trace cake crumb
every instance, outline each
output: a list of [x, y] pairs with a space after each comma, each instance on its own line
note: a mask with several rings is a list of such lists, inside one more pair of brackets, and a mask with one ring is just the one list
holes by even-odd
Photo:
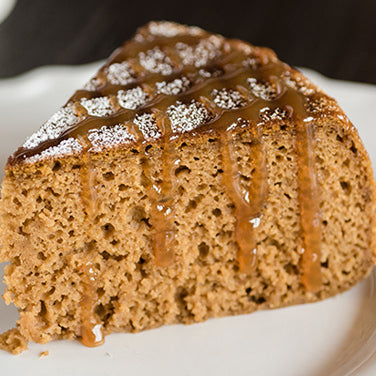
[[106, 352], [106, 355], [110, 358], [112, 358], [112, 354], [108, 352]]
[[41, 359], [48, 356], [49, 355], [49, 351], [47, 350], [42, 352], [41, 352], [39, 356], [40, 360]]
[[7, 351], [13, 354], [13, 355], [17, 355], [24, 351], [28, 350], [28, 342], [26, 338], [20, 333], [19, 329], [15, 328], [13, 328], [9, 330], [0, 335], [0, 349]]

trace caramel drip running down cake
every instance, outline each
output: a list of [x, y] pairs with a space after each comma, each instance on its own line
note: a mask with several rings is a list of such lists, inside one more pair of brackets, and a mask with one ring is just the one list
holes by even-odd
[[375, 262], [375, 189], [370, 161], [354, 127], [335, 101], [310, 82], [298, 71], [281, 62], [271, 50], [206, 32], [198, 28], [167, 22], [152, 22], [137, 31], [135, 36], [112, 54], [106, 64], [9, 158], [1, 195], [1, 261], [8, 261], [5, 271], [6, 290], [4, 300], [19, 307], [18, 331], [24, 339], [42, 343], [61, 338], [78, 339], [87, 347], [103, 344], [105, 335], [114, 332], [135, 332], [167, 324], [200, 322], [208, 319], [321, 300], [348, 289], [369, 274]]

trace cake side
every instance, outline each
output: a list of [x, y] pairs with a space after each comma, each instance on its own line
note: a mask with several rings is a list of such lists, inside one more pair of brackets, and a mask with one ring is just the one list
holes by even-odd
[[[92, 185], [95, 189], [94, 214], [82, 202], [84, 164], [82, 158], [70, 157], [56, 161], [50, 160], [9, 168], [3, 184], [1, 207], [2, 244], [1, 259], [11, 261], [5, 272], [7, 303], [13, 302], [20, 310], [19, 330], [27, 339], [42, 343], [59, 338], [82, 338], [83, 327], [101, 325], [104, 334], [116, 331], [138, 331], [166, 324], [199, 322], [214, 317], [246, 313], [256, 310], [320, 300], [349, 288], [368, 274], [373, 265], [374, 213], [373, 187], [368, 160], [364, 159], [361, 147], [346, 123], [334, 118], [315, 123], [315, 166], [319, 180], [322, 230], [322, 247], [320, 266], [323, 282], [319, 292], [309, 292], [302, 282], [301, 228], [297, 178], [296, 125], [285, 121], [270, 121], [263, 126], [267, 171], [268, 194], [262, 217], [255, 233], [257, 256], [254, 272], [250, 274], [239, 272], [238, 254], [239, 250], [235, 237], [234, 204], [224, 188], [222, 147], [219, 133], [202, 134], [172, 141], [178, 162], [173, 169], [176, 193], [174, 197], [175, 260], [168, 268], [159, 266], [153, 249], [152, 198], [147, 195], [149, 181], [145, 175], [144, 152], [148, 149], [150, 173], [161, 179], [161, 157], [163, 144], [156, 143], [91, 155]], [[249, 127], [235, 127], [233, 132], [236, 140], [235, 152], [242, 185], [249, 186], [258, 167], [252, 157], [254, 135]], [[93, 286], [89, 295], [88, 282]]]

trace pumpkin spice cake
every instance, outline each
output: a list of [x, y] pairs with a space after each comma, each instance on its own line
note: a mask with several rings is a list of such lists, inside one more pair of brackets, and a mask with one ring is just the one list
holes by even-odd
[[5, 303], [14, 303], [19, 309], [18, 332], [12, 331], [2, 337], [3, 348], [14, 339], [24, 345], [23, 339], [44, 343], [56, 339], [80, 339], [87, 347], [102, 344], [105, 335], [114, 332], [135, 332], [167, 324], [200, 322], [209, 318], [248, 313], [253, 311], [321, 300], [348, 289], [369, 274], [375, 262], [375, 189], [370, 161], [354, 127], [335, 101], [315, 86], [298, 71], [281, 62], [271, 50], [206, 32], [200, 29], [167, 22], [151, 22], [114, 53], [96, 75], [59, 110], [9, 158], [2, 187], [1, 208], [0, 261], [10, 261], [5, 270]]

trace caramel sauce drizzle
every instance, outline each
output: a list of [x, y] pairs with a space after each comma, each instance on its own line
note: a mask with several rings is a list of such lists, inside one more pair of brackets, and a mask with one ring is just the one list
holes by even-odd
[[162, 170], [162, 180], [157, 189], [157, 182], [152, 178], [153, 183], [152, 186], [155, 192], [159, 194], [159, 199], [155, 200], [155, 198], [151, 200], [152, 205], [151, 222], [155, 229], [155, 233], [153, 241], [153, 245], [156, 262], [159, 266], [166, 267], [172, 264], [174, 259], [175, 235], [176, 231], [174, 227], [174, 200], [176, 184], [174, 173], [175, 169], [175, 162], [177, 161], [171, 140], [172, 133], [170, 121], [166, 115], [161, 115], [156, 117], [158, 118], [157, 125], [165, 136], [163, 140], [163, 146], [161, 166]]
[[94, 176], [93, 172], [94, 170], [92, 166], [89, 150], [89, 146], [88, 142], [85, 138], [80, 136], [79, 138], [82, 144], [85, 145], [82, 156], [82, 164], [80, 168], [80, 179], [81, 185], [80, 198], [89, 220], [94, 220], [96, 214], [97, 208], [97, 195], [96, 191], [94, 187]]
[[238, 258], [240, 272], [250, 274], [255, 270], [257, 258], [257, 248], [254, 234], [255, 230], [259, 225], [262, 217], [262, 211], [266, 202], [267, 192], [267, 180], [266, 157], [263, 144], [260, 135], [256, 134], [249, 148], [249, 153], [253, 158], [253, 163], [255, 169], [249, 189], [241, 189], [240, 182], [240, 172], [236, 168], [237, 162], [233, 150], [234, 139], [232, 134], [229, 130], [228, 132], [222, 132], [220, 136], [222, 148], [223, 180], [227, 192], [235, 205], [235, 216], [236, 220], [235, 231], [235, 238], [238, 244], [239, 249]]
[[[266, 61], [256, 68], [243, 64], [247, 56], [238, 46], [239, 41], [224, 41], [226, 53], [204, 68], [219, 71], [221, 76], [194, 82], [191, 88], [178, 95], [158, 94], [136, 110], [119, 109], [115, 114], [101, 118], [87, 115], [76, 125], [71, 127], [57, 138], [43, 142], [33, 149], [19, 148], [8, 163], [13, 164], [53, 146], [70, 137], [86, 139], [88, 131], [106, 125], [124, 124], [136, 137], [139, 143], [144, 144], [143, 167], [146, 183], [145, 187], [151, 203], [150, 219], [154, 232], [152, 241], [156, 264], [165, 267], [171, 265], [175, 258], [174, 196], [176, 189], [175, 164], [177, 160], [172, 140], [178, 135], [172, 131], [170, 122], [165, 114], [168, 107], [177, 101], [188, 102], [193, 99], [204, 104], [212, 115], [211, 120], [191, 132], [195, 134], [201, 132], [218, 134], [221, 146], [223, 170], [223, 184], [228, 195], [234, 203], [236, 221], [235, 238], [239, 247], [238, 259], [240, 272], [251, 273], [256, 267], [257, 245], [255, 239], [255, 232], [261, 221], [268, 194], [266, 153], [262, 133], [263, 120], [260, 114], [264, 110], [282, 109], [296, 124], [296, 143], [298, 194], [301, 218], [302, 254], [302, 282], [309, 291], [318, 291], [321, 286], [320, 253], [321, 247], [320, 195], [315, 169], [314, 146], [314, 129], [305, 106], [307, 98], [297, 90], [287, 85], [282, 77], [290, 68], [278, 61]], [[192, 66], [177, 66], [169, 76], [154, 73], [140, 72], [133, 82], [127, 85], [115, 85], [105, 82], [95, 91], [78, 90], [67, 103], [77, 102], [81, 99], [115, 94], [120, 89], [124, 90], [140, 86], [152, 86], [160, 80], [170, 81], [181, 76], [196, 77], [198, 69]], [[97, 299], [95, 285], [95, 277], [90, 268], [83, 273], [88, 280], [82, 299], [82, 333], [82, 342], [89, 347], [104, 342], [101, 324], [96, 321], [94, 310]], [[147, 38], [143, 41], [132, 40], [116, 51], [98, 74], [103, 77], [105, 69], [111, 64], [135, 57], [140, 52], [156, 46], [168, 48], [180, 41], [193, 46], [209, 33], [199, 36], [157, 37]], [[240, 174], [234, 154], [235, 142], [231, 126], [239, 123], [239, 119], [248, 123], [247, 127], [253, 136], [249, 152], [255, 168], [248, 189], [241, 189]], [[146, 112], [155, 114], [161, 134], [161, 181], [154, 177], [149, 162], [148, 141], [133, 122], [135, 116]], [[247, 104], [240, 108], [226, 110], [218, 107], [210, 100], [213, 90], [223, 88], [236, 89], [247, 97]], [[247, 82], [248, 77], [274, 84], [276, 92], [273, 98], [256, 97], [249, 88]], [[89, 212], [95, 213], [95, 194], [90, 182], [90, 173], [83, 168], [83, 201]], [[89, 166], [87, 147], [84, 153], [84, 165]]]
[[81, 337], [80, 339], [81, 343], [88, 347], [96, 347], [102, 345], [105, 340], [104, 332], [102, 323], [98, 319], [94, 311], [96, 306], [98, 305], [97, 282], [99, 277], [91, 262], [87, 262], [84, 266], [82, 271], [84, 280], [83, 285], [83, 291], [80, 303], [81, 309]]
[[298, 121], [296, 128], [296, 145], [298, 168], [298, 191], [300, 207], [303, 246], [302, 251], [303, 256], [301, 261], [303, 272], [302, 279], [303, 283], [309, 291], [316, 292], [322, 287], [322, 279], [320, 258], [321, 254], [321, 240], [322, 240], [319, 196], [319, 188], [315, 168], [314, 143], [314, 131], [313, 126], [310, 122]]
[[[81, 343], [88, 347], [95, 347], [103, 344], [105, 339], [104, 334], [103, 325], [97, 317], [94, 310], [99, 303], [97, 291], [99, 275], [94, 266], [93, 262], [90, 261], [80, 267], [83, 278], [82, 286], [83, 290], [80, 303], [81, 311], [81, 335], [80, 339]], [[81, 201], [86, 212], [86, 218], [88, 235], [89, 239], [94, 237], [93, 231], [95, 231], [93, 225], [97, 210], [97, 193], [95, 189], [95, 171], [92, 165], [89, 150], [90, 144], [85, 136], [78, 136], [84, 148], [82, 156], [82, 164], [80, 168], [80, 174], [81, 190], [80, 195]], [[98, 253], [97, 249], [91, 249], [90, 245], [87, 250], [90, 257]]]
[[156, 114], [158, 127], [165, 136], [162, 141], [161, 150], [162, 154], [160, 168], [161, 168], [160, 179], [156, 178], [151, 171], [149, 162], [150, 156], [146, 148], [144, 150], [143, 167], [144, 173], [148, 181], [146, 185], [147, 193], [151, 203], [150, 220], [154, 233], [152, 243], [156, 264], [162, 267], [170, 266], [174, 261], [175, 257], [174, 253], [175, 243], [174, 208], [174, 201], [176, 185], [174, 177], [176, 157], [171, 141], [172, 132], [170, 121], [167, 116], [158, 111]]

